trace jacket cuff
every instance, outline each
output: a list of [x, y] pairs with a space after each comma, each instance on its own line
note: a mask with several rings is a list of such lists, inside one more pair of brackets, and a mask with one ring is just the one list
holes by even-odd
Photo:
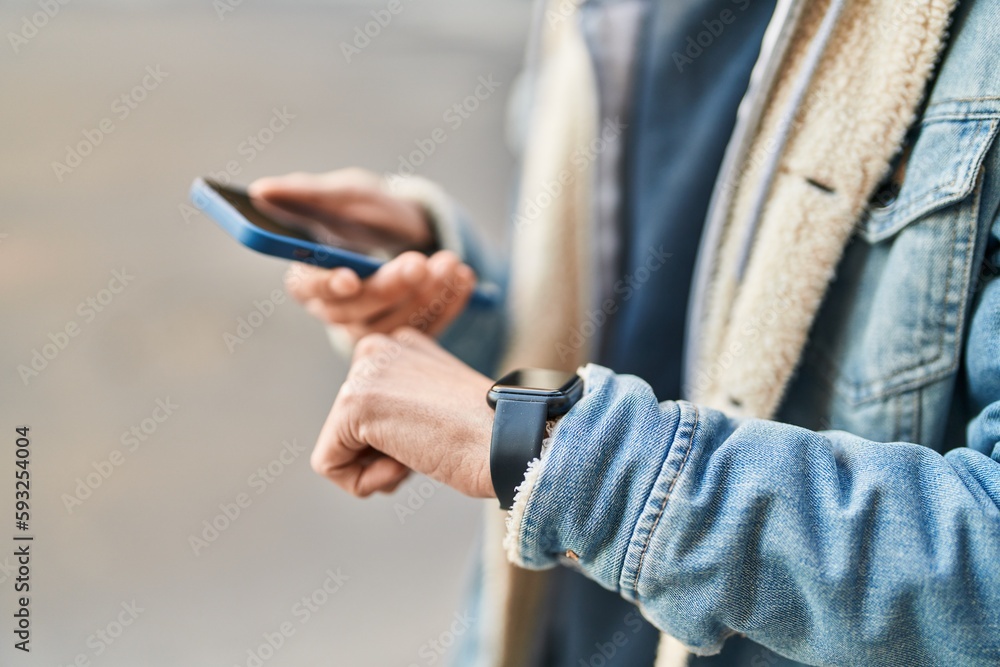
[[346, 359], [350, 359], [354, 348], [354, 342], [351, 337], [343, 327], [338, 324], [327, 324], [325, 328], [330, 345], [335, 352]]
[[632, 599], [646, 546], [690, 451], [696, 416], [694, 405], [674, 402], [658, 403], [649, 385], [634, 376], [618, 375], [593, 363], [580, 371], [585, 383], [584, 397], [556, 426], [541, 458], [531, 462], [509, 513], [505, 546], [510, 562], [529, 569], [543, 569], [562, 563], [584, 570], [588, 576]]

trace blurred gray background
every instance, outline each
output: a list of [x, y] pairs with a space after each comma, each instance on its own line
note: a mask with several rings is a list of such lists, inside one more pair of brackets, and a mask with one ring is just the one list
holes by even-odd
[[[235, 182], [296, 170], [322, 171], [350, 164], [389, 171], [437, 126], [448, 136], [417, 172], [442, 182], [480, 221], [493, 244], [500, 244], [513, 164], [503, 139], [506, 97], [520, 63], [528, 23], [529, 3], [519, 0], [401, 0], [402, 10], [348, 64], [341, 48], [389, 2], [72, 2], [63, 7], [54, 1], [4, 3], [0, 9], [0, 74], [4, 100], [0, 113], [0, 305], [3, 315], [0, 378], [0, 624], [0, 665], [253, 665], [251, 650], [267, 665], [429, 666], [445, 660], [431, 640], [448, 642], [455, 614], [464, 612], [462, 596], [480, 504], [413, 479], [394, 496], [356, 501], [311, 473], [307, 457], [346, 370], [330, 350], [321, 327], [291, 302], [279, 305], [230, 353], [224, 335], [280, 286], [285, 264], [244, 250], [203, 217], [184, 207], [191, 178], [236, 164]], [[14, 427], [28, 424], [32, 442], [32, 652], [28, 655], [12, 650]], [[504, 85], [458, 128], [447, 127], [441, 116], [490, 73]], [[306, 619], [299, 600], [321, 590], [329, 569], [348, 579]], [[278, 651], [257, 650], [286, 621], [295, 629]], [[195, 555], [190, 536], [204, 537], [206, 520], [225, 527]], [[275, 107], [295, 116], [265, 145]], [[219, 517], [241, 493], [252, 500], [234, 521]], [[288, 465], [276, 462], [286, 440], [307, 450]], [[411, 515], [398, 510], [419, 489], [431, 496]], [[178, 406], [160, 424], [153, 419], [158, 400]], [[118, 294], [107, 290], [115, 271], [132, 277]], [[149, 66], [166, 74], [138, 92]], [[249, 136], [259, 136], [263, 149], [247, 148]], [[79, 163], [66, 150], [84, 144]], [[255, 473], [271, 464], [270, 482]], [[40, 372], [22, 377], [23, 368], [42, 367]], [[124, 437], [134, 426], [144, 439]]]

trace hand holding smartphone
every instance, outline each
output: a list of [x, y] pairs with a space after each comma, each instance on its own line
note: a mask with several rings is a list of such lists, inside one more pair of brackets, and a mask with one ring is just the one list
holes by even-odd
[[[391, 258], [393, 250], [378, 245], [376, 236], [359, 224], [326, 225], [320, 220], [311, 220], [302, 216], [276, 216], [277, 208], [254, 200], [243, 190], [223, 185], [208, 179], [197, 178], [192, 185], [189, 197], [195, 205], [215, 221], [231, 236], [242, 244], [261, 253], [329, 269], [342, 267], [350, 269], [363, 279], [372, 275]], [[468, 301], [471, 307], [489, 307], [496, 304], [499, 292], [494, 285], [478, 284]]]

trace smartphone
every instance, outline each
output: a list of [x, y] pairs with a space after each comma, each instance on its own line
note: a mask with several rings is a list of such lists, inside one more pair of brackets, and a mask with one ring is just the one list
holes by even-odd
[[[320, 223], [297, 225], [279, 220], [261, 210], [244, 190], [223, 185], [206, 178], [196, 178], [191, 187], [189, 196], [193, 204], [217, 223], [231, 236], [242, 244], [258, 252], [276, 257], [302, 262], [325, 268], [345, 267], [354, 270], [362, 279], [374, 273], [390, 256], [380, 249], [365, 245], [344, 235], [326, 231]], [[469, 305], [479, 307], [495, 306], [500, 292], [495, 285], [479, 282], [470, 298]]]

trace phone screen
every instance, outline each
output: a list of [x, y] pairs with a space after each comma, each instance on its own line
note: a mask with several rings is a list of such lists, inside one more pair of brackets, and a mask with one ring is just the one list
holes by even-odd
[[214, 181], [206, 179], [206, 183], [231, 205], [252, 224], [269, 233], [317, 244], [340, 248], [384, 260], [389, 258], [389, 253], [384, 249], [364, 243], [359, 239], [348, 238], [343, 231], [350, 226], [340, 225], [340, 233], [335, 232], [321, 222], [302, 219], [292, 220], [292, 214], [288, 214], [289, 221], [278, 220], [275, 216], [262, 211], [245, 191], [222, 185]]

